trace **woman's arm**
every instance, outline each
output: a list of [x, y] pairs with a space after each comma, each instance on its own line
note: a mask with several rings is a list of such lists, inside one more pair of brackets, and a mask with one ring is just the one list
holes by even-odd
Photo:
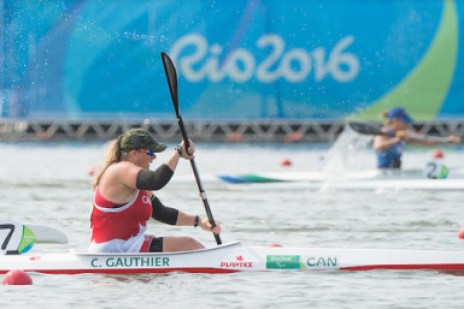
[[446, 137], [440, 137], [421, 135], [411, 131], [408, 131], [407, 140], [414, 143], [424, 145], [431, 145], [452, 144], [457, 144], [461, 141], [460, 137], [453, 135], [451, 135], [445, 138]]
[[169, 182], [172, 177], [174, 172], [165, 164], [163, 164], [154, 171], [149, 170], [141, 169], [137, 175], [136, 182], [136, 188], [140, 189], [149, 190], [160, 190]]
[[194, 215], [190, 215], [178, 210], [164, 205], [158, 198], [153, 195], [152, 198], [152, 202], [153, 212], [152, 217], [156, 220], [167, 224], [179, 226], [195, 226], [196, 222], [196, 217], [198, 217], [198, 225], [204, 230], [208, 231], [212, 231], [216, 234], [220, 234], [221, 230], [219, 225], [213, 228], [208, 219], [204, 218]]
[[392, 147], [396, 144], [401, 140], [399, 137], [391, 137], [387, 136], [377, 135], [374, 139], [374, 141], [373, 146], [375, 151], [385, 151]]
[[166, 162], [154, 171], [147, 170], [129, 162], [120, 162], [114, 172], [120, 182], [127, 186], [135, 189], [154, 190], [159, 190], [165, 186], [170, 180], [177, 166], [180, 157], [188, 160], [194, 157], [195, 148], [194, 143], [190, 141], [189, 153], [185, 150], [185, 146], [183, 142], [179, 145], [182, 148], [174, 151]]

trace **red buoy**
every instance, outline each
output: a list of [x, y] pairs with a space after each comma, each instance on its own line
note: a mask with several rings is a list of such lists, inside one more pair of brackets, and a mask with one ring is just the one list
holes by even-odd
[[269, 244], [268, 247], [275, 248], [279, 248], [283, 246], [280, 244], [275, 243], [273, 244]]
[[2, 281], [3, 286], [4, 285], [32, 285], [32, 280], [30, 276], [25, 272], [22, 270], [12, 270], [5, 274], [5, 275]]
[[90, 167], [92, 168], [89, 168], [88, 173], [87, 171], [88, 176], [94, 176], [96, 168], [94, 167]]
[[460, 239], [464, 239], [464, 228], [462, 229], [461, 229], [458, 235], [458, 236]]
[[434, 151], [432, 155], [432, 157], [436, 159], [440, 159], [444, 158], [444, 155], [443, 151], [442, 151], [438, 149]]
[[287, 167], [292, 165], [292, 163], [289, 159], [285, 159], [281, 161], [280, 164], [282, 166], [287, 166]]

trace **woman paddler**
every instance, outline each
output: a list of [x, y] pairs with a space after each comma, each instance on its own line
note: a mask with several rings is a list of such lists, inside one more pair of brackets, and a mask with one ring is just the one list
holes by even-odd
[[88, 251], [93, 253], [98, 252], [166, 252], [201, 249], [203, 245], [192, 237], [175, 237], [171, 236], [161, 237], [146, 234], [147, 226], [147, 221], [151, 218], [170, 225], [200, 227], [204, 230], [219, 234], [221, 230], [219, 226], [212, 227], [208, 219], [195, 215], [190, 215], [171, 207], [165, 206], [151, 191], [161, 190], [171, 179], [180, 158], [188, 160], [192, 159], [195, 149], [194, 145], [191, 141], [187, 152], [183, 143], [177, 146], [168, 160], [154, 171], [149, 170], [149, 166], [156, 158], [156, 154], [165, 150], [166, 146], [157, 142], [149, 131], [139, 128], [126, 130], [117, 140], [111, 142], [104, 158], [103, 164], [96, 170], [93, 185], [95, 193], [93, 201], [93, 209], [91, 215], [91, 241]]

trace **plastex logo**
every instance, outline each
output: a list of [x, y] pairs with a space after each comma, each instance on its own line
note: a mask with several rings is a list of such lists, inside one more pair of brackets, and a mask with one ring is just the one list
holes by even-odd
[[249, 261], [246, 261], [244, 257], [241, 255], [235, 257], [235, 261], [226, 262], [222, 262], [220, 263], [220, 267], [233, 268], [249, 268], [253, 267], [253, 262]]

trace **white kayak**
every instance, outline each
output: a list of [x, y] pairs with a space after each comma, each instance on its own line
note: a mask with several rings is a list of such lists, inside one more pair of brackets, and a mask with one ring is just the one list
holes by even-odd
[[257, 191], [282, 190], [310, 190], [323, 191], [332, 189], [337, 190], [372, 190], [376, 191], [391, 190], [397, 191], [408, 190], [439, 191], [464, 191], [464, 179], [387, 179], [383, 180], [338, 180], [319, 182], [314, 181], [310, 182], [287, 182], [265, 183], [248, 183], [240, 185], [232, 184], [228, 184], [228, 189], [240, 191], [246, 190]]
[[31, 272], [50, 274], [80, 274], [89, 273], [112, 274], [163, 273], [176, 272], [201, 273], [223, 273], [263, 271], [294, 270], [302, 271], [307, 270], [357, 271], [381, 269], [400, 270], [429, 270], [449, 272], [464, 272], [464, 250], [413, 250], [391, 249], [351, 249], [283, 247], [279, 246], [247, 246], [237, 242], [200, 250], [162, 253], [91, 253], [81, 250], [74, 250], [64, 253], [32, 253], [27, 250], [19, 250], [27, 239], [30, 249], [37, 239], [42, 239], [41, 233], [48, 233], [50, 237], [46, 238], [46, 243], [64, 243], [63, 232], [51, 227], [41, 226], [35, 228], [36, 237], [30, 227], [10, 220], [2, 220], [0, 226], [3, 226], [0, 242], [5, 247], [0, 258], [0, 273], [5, 273], [15, 269]]
[[[418, 169], [400, 170], [390, 170], [372, 169], [374, 170], [358, 171], [349, 171], [327, 172], [322, 171], [304, 172], [269, 172], [259, 173], [237, 174], [226, 174], [218, 175], [219, 179], [227, 183], [237, 184], [264, 183], [298, 182], [316, 182], [339, 181], [370, 180], [383, 180], [412, 179], [414, 180], [427, 179], [423, 170]], [[449, 179], [464, 179], [464, 173], [457, 171], [452, 173], [451, 174]]]
[[297, 271], [355, 271], [378, 270], [428, 270], [444, 272], [464, 273], [464, 250], [412, 250], [390, 249], [341, 249], [319, 248], [267, 247], [246, 246], [236, 242], [202, 250], [166, 253], [132, 253], [92, 254], [79, 251], [72, 251], [67, 253], [11, 255], [0, 256], [0, 273], [6, 273], [13, 269], [21, 269], [27, 272], [33, 272], [49, 274], [82, 274], [86, 273], [113, 274], [167, 273], [174, 272], [201, 273], [219, 273], [252, 272], [292, 270]]
[[406, 190], [432, 190], [444, 191], [448, 190], [453, 191], [460, 191], [464, 190], [464, 179], [390, 179], [386, 180], [369, 180], [351, 181], [329, 182], [325, 182], [323, 185], [315, 186], [319, 189], [323, 189], [334, 188], [338, 189], [361, 190], [393, 190], [397, 191]]

